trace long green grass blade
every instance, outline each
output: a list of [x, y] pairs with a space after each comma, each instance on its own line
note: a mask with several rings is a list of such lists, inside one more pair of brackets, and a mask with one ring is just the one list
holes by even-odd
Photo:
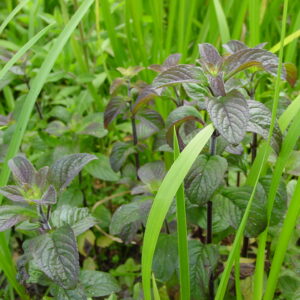
[[[239, 247], [250, 211], [258, 181], [262, 172], [265, 163], [268, 156], [268, 147], [266, 147], [263, 152], [262, 163], [255, 177], [255, 181], [251, 195], [241, 222], [236, 234], [232, 249], [227, 260], [225, 268], [221, 278], [220, 284], [217, 291], [216, 300], [222, 300], [225, 294], [231, 270], [234, 262], [239, 253], [238, 251]], [[268, 136], [267, 145], [270, 145], [271, 139], [273, 132], [275, 124], [278, 104], [279, 101], [280, 79], [282, 65], [283, 53], [283, 42], [285, 35], [285, 25], [287, 14], [287, 5], [289, 1], [285, 0], [284, 4], [284, 10], [282, 22], [281, 41], [281, 49], [279, 57], [279, 63], [276, 80], [272, 111], [272, 117]], [[262, 283], [262, 278], [263, 277], [259, 276], [260, 281], [255, 281], [254, 288], [254, 294], [254, 299], [260, 299], [255, 297], [261, 294], [260, 288]], [[251, 41], [254, 43], [254, 39]]]
[[[189, 265], [188, 248], [187, 229], [186, 214], [185, 201], [184, 188], [183, 184], [181, 184], [176, 194], [176, 205], [177, 221], [178, 243], [179, 264], [180, 284], [180, 300], [190, 300], [190, 286]], [[180, 154], [176, 131], [174, 127], [174, 138], [173, 142], [174, 148], [174, 162]]]
[[[254, 300], [260, 300], [262, 296], [263, 292], [264, 265], [264, 256], [266, 244], [268, 230], [268, 226], [264, 233], [261, 234], [259, 241], [260, 245], [258, 251], [254, 280]], [[288, 0], [284, 0], [284, 8], [281, 29], [280, 49], [279, 58], [279, 62], [275, 87], [272, 114], [272, 123], [270, 127], [270, 133], [272, 128], [273, 123], [275, 120], [278, 103], [279, 99], [280, 85], [280, 80], [283, 57], [283, 53], [284, 43], [286, 28], [287, 12], [288, 6]], [[281, 167], [283, 171], [283, 165], [288, 157], [282, 156], [286, 159], [281, 162], [278, 158], [278, 160], [281, 164], [278, 168], [277, 175], [275, 172], [274, 176], [277, 176], [276, 181], [272, 179], [272, 185], [275, 184], [271, 188], [270, 193], [268, 196], [267, 210], [268, 216], [268, 224], [269, 224], [277, 188], [277, 180], [279, 185], [280, 176], [282, 172], [280, 172]], [[287, 144], [286, 139], [281, 152], [289, 156], [288, 150], [291, 144]], [[271, 137], [269, 133], [268, 144]]]
[[[284, 40], [283, 46], [285, 46], [289, 44], [294, 41], [300, 37], [300, 29], [298, 29], [298, 30], [286, 37]], [[269, 51], [275, 53], [279, 51], [280, 50], [281, 42], [278, 43], [272, 47]]]
[[153, 257], [159, 234], [165, 217], [176, 193], [196, 158], [208, 141], [212, 134], [214, 129], [211, 124], [199, 132], [181, 153], [166, 175], [158, 191], [149, 214], [146, 226], [142, 255], [142, 270], [144, 297], [145, 300], [151, 300], [151, 272]]
[[300, 109], [300, 95], [298, 95], [294, 101], [290, 104], [280, 117], [278, 121], [281, 131], [283, 132], [286, 130], [290, 123], [295, 117], [299, 111]]
[[43, 29], [33, 37], [21, 48], [19, 50], [4, 66], [1, 70], [0, 73], [0, 80], [4, 79], [3, 78], [12, 66], [29, 50], [41, 37], [45, 35], [54, 24], [54, 23], [49, 25]]
[[286, 215], [284, 222], [277, 244], [270, 271], [269, 277], [267, 283], [266, 290], [263, 300], [272, 300], [276, 289], [278, 278], [281, 268], [288, 246], [289, 241], [296, 225], [299, 216], [300, 210], [300, 200], [299, 202], [300, 194], [300, 178], [298, 178], [297, 184]]
[[219, 0], [214, 0], [214, 6], [217, 19], [219, 28], [219, 30], [221, 37], [222, 43], [226, 43], [230, 40], [230, 36], [229, 27], [227, 23], [226, 17], [224, 13], [223, 9]]
[[250, 40], [249, 42], [250, 46], [254, 46], [260, 43], [259, 31], [260, 27], [259, 28], [260, 20], [260, 0], [250, 0], [248, 1], [249, 7], [249, 28], [250, 32], [249, 37], [250, 35]]
[[[36, 100], [58, 56], [74, 30], [93, 2], [93, 0], [85, 0], [61, 33], [56, 41], [53, 45], [43, 63], [37, 75], [32, 84], [32, 86], [25, 100], [14, 132], [5, 157], [0, 176], [0, 186], [6, 185], [9, 179], [10, 171], [7, 164], [8, 160], [15, 156], [18, 151], [25, 131], [33, 108]], [[15, 276], [15, 270], [4, 233], [0, 233], [0, 267], [4, 272], [9, 282], [16, 290], [22, 299], [27, 299], [23, 289], [20, 286], [16, 280]], [[2, 197], [0, 197], [0, 202], [2, 201]]]
[[154, 274], [152, 274], [152, 278], [153, 292], [154, 300], [160, 300], [160, 298], [159, 291], [157, 286], [156, 281]]
[[25, 1], [20, 2], [6, 18], [3, 22], [0, 27], [0, 35], [1, 35], [3, 31], [8, 24], [22, 8], [27, 4], [28, 0], [23, 0]]

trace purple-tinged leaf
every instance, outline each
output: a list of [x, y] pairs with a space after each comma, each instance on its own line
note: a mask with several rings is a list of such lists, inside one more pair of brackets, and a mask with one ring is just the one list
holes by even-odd
[[26, 202], [26, 201], [23, 195], [21, 188], [17, 186], [13, 185], [7, 185], [9, 186], [1, 187], [0, 190], [0, 194], [1, 194], [7, 198], [13, 201], [18, 202]]
[[34, 183], [35, 169], [31, 163], [31, 162], [26, 159], [25, 157], [19, 155], [13, 158], [14, 159], [9, 160], [8, 164], [13, 174], [16, 181], [21, 185], [28, 184], [30, 185]]
[[[256, 133], [260, 135], [265, 139], [268, 139], [269, 131], [270, 126], [272, 117], [271, 112], [265, 105], [257, 101], [253, 100], [248, 100], [249, 113], [250, 117], [247, 126], [247, 131]], [[279, 153], [282, 141], [282, 135], [279, 127], [276, 122], [271, 140], [271, 145], [277, 154]]]
[[113, 97], [109, 102], [107, 106], [106, 107], [104, 114], [104, 125], [106, 129], [110, 123], [120, 114], [124, 112], [126, 108], [126, 103], [122, 97]]
[[225, 150], [230, 153], [233, 154], [237, 155], [241, 155], [242, 154], [244, 149], [243, 148], [241, 144], [240, 144], [236, 146], [232, 145], [230, 145], [226, 146]]
[[135, 114], [140, 108], [159, 95], [158, 91], [151, 86], [147, 86], [143, 89], [142, 89], [137, 98], [137, 99], [133, 105], [132, 109], [132, 113]]
[[164, 67], [168, 68], [178, 65], [178, 63], [181, 57], [181, 54], [177, 53], [176, 54], [172, 54], [169, 56], [167, 58], [164, 62], [163, 65]]
[[147, 68], [160, 73], [161, 72], [165, 71], [171, 67], [178, 65], [178, 63], [181, 57], [181, 54], [173, 54], [168, 57], [167, 58], [162, 65], [156, 64], [151, 65]]
[[221, 184], [223, 180], [225, 172], [228, 166], [226, 160], [220, 156], [216, 155], [212, 156], [204, 155], [200, 155], [195, 162], [186, 177], [185, 182], [185, 191], [188, 198], [190, 202], [201, 206], [211, 199], [212, 195]]
[[104, 128], [103, 121], [103, 113], [93, 113], [88, 115], [81, 120], [81, 125], [78, 131], [76, 132], [79, 134], [90, 135], [95, 137], [100, 138], [104, 137], [107, 133], [108, 131]]
[[[225, 58], [223, 65], [223, 70], [225, 73], [225, 81], [231, 77], [235, 74], [248, 68], [253, 66], [258, 67], [263, 69], [275, 77], [277, 75], [278, 59], [276, 55], [266, 50], [262, 49], [251, 48], [247, 48], [239, 51]], [[285, 78], [287, 74], [283, 68], [282, 77]]]
[[204, 44], [199, 44], [200, 62], [203, 68], [208, 72], [212, 74], [217, 74], [222, 66], [223, 60], [216, 48], [210, 44], [206, 43], [202, 43]]
[[50, 167], [48, 175], [48, 179], [49, 183], [53, 185], [57, 190], [63, 189], [68, 186], [75, 176], [81, 171], [83, 167], [91, 161], [98, 158], [94, 155], [83, 153], [73, 154], [65, 156], [57, 161]]
[[230, 143], [235, 144], [239, 144], [242, 139], [244, 138], [246, 131], [249, 118], [249, 110], [247, 102], [241, 93], [235, 90], [233, 90], [225, 96], [216, 98], [214, 97], [209, 98], [206, 102], [207, 110], [214, 125], [221, 135]]
[[224, 96], [226, 95], [225, 90], [224, 82], [223, 80], [223, 76], [222, 74], [218, 74], [217, 76], [208, 75], [208, 78], [211, 90], [212, 90], [213, 94], [215, 97]]
[[0, 126], [7, 126], [9, 123], [11, 119], [11, 118], [10, 114], [9, 116], [6, 116], [0, 115]]
[[248, 48], [243, 42], [236, 40], [232, 40], [228, 42], [227, 43], [222, 45], [223, 47], [228, 53], [232, 54], [239, 51], [244, 49], [248, 49]]
[[193, 82], [198, 84], [203, 77], [204, 76], [202, 71], [201, 68], [193, 66], [194, 65], [180, 64], [182, 65], [177, 65], [168, 69], [157, 76], [154, 80], [152, 84], [153, 88], [160, 88], [166, 86], [171, 86], [177, 84]]
[[42, 235], [29, 241], [28, 250], [32, 255], [34, 263], [51, 279], [57, 284], [63, 288], [68, 289], [74, 289], [78, 282], [80, 266], [79, 265], [79, 257], [77, 248], [77, 244], [74, 233], [70, 225], [66, 225], [51, 232]]
[[113, 148], [110, 157], [110, 162], [112, 169], [116, 172], [118, 172], [119, 171], [129, 155], [135, 153], [136, 151], [132, 144], [130, 143], [120, 142], [116, 142], [113, 146]]
[[297, 80], [297, 67], [292, 63], [284, 63], [284, 67], [286, 71], [286, 79], [293, 88]]
[[110, 90], [109, 91], [111, 95], [115, 93], [115, 92], [121, 85], [125, 85], [126, 83], [126, 82], [125, 78], [116, 78], [112, 83], [110, 87]]
[[39, 190], [43, 190], [47, 182], [47, 178], [49, 170], [49, 168], [50, 167], [46, 166], [37, 171], [35, 175], [35, 184], [41, 189]]
[[144, 139], [149, 137], [155, 133], [161, 130], [164, 126], [164, 122], [161, 116], [158, 112], [148, 109], [144, 109], [146, 110], [139, 111], [136, 115], [135, 117], [137, 122], [136, 123], [136, 128], [138, 139]]
[[46, 191], [42, 196], [40, 203], [43, 204], [55, 204], [57, 200], [57, 195], [56, 190], [53, 185], [50, 185]]

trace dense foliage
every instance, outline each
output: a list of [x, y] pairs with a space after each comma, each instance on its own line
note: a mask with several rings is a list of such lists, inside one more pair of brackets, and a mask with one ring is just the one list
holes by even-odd
[[[256, 299], [282, 299], [293, 300], [299, 298], [299, 215], [300, 173], [299, 164], [300, 104], [298, 75], [300, 14], [295, 3], [283, 4], [287, 15], [287, 32], [279, 32], [286, 22], [282, 1], [221, 1], [179, 1], [37, 0], [19, 1], [8, 0], [1, 2], [0, 79], [1, 100], [0, 107], [0, 299], [108, 299], [151, 299]], [[285, 48], [277, 42], [289, 34]]]

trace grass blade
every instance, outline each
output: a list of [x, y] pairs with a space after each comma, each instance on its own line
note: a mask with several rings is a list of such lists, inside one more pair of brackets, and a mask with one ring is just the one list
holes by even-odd
[[156, 281], [154, 274], [152, 274], [152, 278], [153, 290], [154, 300], [160, 300], [160, 298], [159, 291], [157, 286]]
[[[289, 44], [294, 41], [298, 38], [300, 37], [300, 29], [296, 31], [285, 38], [283, 43], [283, 47]], [[275, 53], [279, 51], [281, 46], [281, 42], [278, 43], [272, 47], [269, 51], [273, 53]]]
[[[0, 176], [0, 186], [6, 185], [9, 179], [10, 171], [7, 164], [8, 160], [15, 156], [18, 151], [25, 131], [33, 108], [36, 100], [57, 58], [70, 36], [93, 2], [93, 0], [85, 0], [66, 26], [50, 50], [41, 67], [24, 102], [19, 118], [5, 157]], [[23, 289], [16, 280], [15, 276], [15, 270], [4, 233], [0, 233], [0, 267], [4, 272], [9, 282], [16, 290], [22, 299], [27, 299]], [[0, 198], [0, 204], [2, 201], [2, 195]]]
[[214, 0], [214, 6], [217, 19], [220, 33], [221, 37], [222, 43], [226, 43], [230, 40], [230, 36], [229, 29], [225, 15], [222, 7], [219, 1], [220, 0]]
[[[280, 86], [280, 80], [282, 66], [284, 42], [286, 29], [287, 12], [288, 6], [288, 0], [284, 0], [284, 6], [283, 15], [281, 29], [280, 50], [279, 57], [279, 62], [276, 79], [274, 96], [272, 114], [272, 121], [270, 129], [268, 140], [269, 145], [271, 137], [270, 133], [272, 133], [274, 126], [276, 115], [279, 98]], [[261, 245], [259, 247], [257, 256], [255, 273], [254, 280], [254, 300], [260, 300], [262, 296], [263, 292], [264, 263], [264, 256], [266, 244], [268, 229], [268, 225], [264, 233], [262, 233], [259, 241]], [[267, 206], [268, 220], [268, 224], [269, 224], [272, 211], [277, 188], [276, 183], [274, 180], [274, 190], [273, 192], [274, 196], [269, 192]], [[273, 174], [278, 176], [279, 180], [282, 172], [276, 171], [281, 174]], [[281, 151], [284, 153], [286, 148], [284, 146]], [[286, 147], [290, 147], [290, 145], [286, 143], [286, 138], [285, 143]], [[272, 185], [273, 183], [273, 177], [272, 179]], [[281, 163], [284, 164], [284, 161]]]
[[4, 66], [1, 70], [0, 73], [0, 80], [4, 79], [3, 78], [12, 66], [29, 50], [41, 37], [45, 35], [54, 24], [54, 22], [43, 29], [29, 40], [23, 47], [19, 49], [19, 50]]
[[151, 270], [154, 253], [160, 231], [165, 217], [177, 191], [196, 158], [208, 141], [214, 130], [212, 123], [199, 132], [181, 153], [168, 172], [163, 181], [158, 191], [149, 214], [146, 226], [142, 255], [142, 272], [144, 296], [145, 300], [151, 300], [151, 288], [150, 284], [151, 278]]
[[20, 2], [14, 9], [6, 18], [3, 22], [0, 27], [0, 35], [1, 35], [3, 31], [8, 24], [21, 9], [27, 4], [28, 0], [23, 0], [25, 1]]
[[260, 9], [259, 0], [250, 0], [248, 1], [249, 7], [249, 25], [250, 35], [249, 33], [250, 38], [249, 45], [252, 46], [259, 44], [260, 39], [259, 35], [259, 31], [260, 27], [259, 28], [260, 20]]
[[[189, 268], [188, 245], [187, 233], [186, 212], [185, 203], [184, 188], [183, 184], [181, 184], [176, 194], [177, 231], [178, 233], [178, 245], [179, 263], [180, 285], [180, 300], [190, 300], [190, 283]], [[174, 126], [174, 138], [173, 142], [174, 148], [174, 162], [180, 154], [176, 131]]]
[[299, 202], [300, 194], [300, 178], [298, 178], [297, 184], [286, 215], [282, 229], [278, 241], [270, 271], [269, 277], [267, 282], [266, 291], [263, 300], [269, 300], [273, 299], [273, 298], [277, 284], [278, 278], [283, 261], [287, 250], [289, 241], [291, 237], [293, 231], [296, 225], [297, 221], [300, 211], [300, 200]]

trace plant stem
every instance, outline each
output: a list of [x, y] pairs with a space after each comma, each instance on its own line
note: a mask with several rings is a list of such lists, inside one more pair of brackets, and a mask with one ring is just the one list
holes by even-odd
[[[207, 204], [207, 231], [206, 244], [211, 244], [212, 242], [213, 234], [212, 229], [213, 215], [212, 217], [213, 211], [213, 205], [212, 201], [208, 201]], [[214, 278], [213, 271], [212, 271], [210, 276], [209, 283], [209, 299], [212, 300], [214, 299], [214, 281], [213, 276]], [[216, 149], [216, 141], [217, 133], [215, 130], [211, 138], [210, 150], [210, 154], [211, 156], [215, 155]]]

